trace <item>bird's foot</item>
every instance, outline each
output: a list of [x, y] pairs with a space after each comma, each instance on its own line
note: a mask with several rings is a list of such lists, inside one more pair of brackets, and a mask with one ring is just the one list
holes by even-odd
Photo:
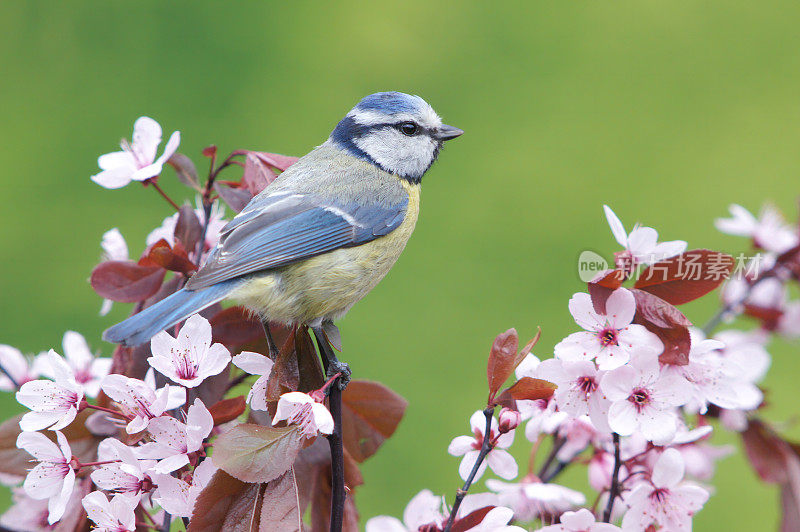
[[338, 373], [339, 377], [333, 385], [337, 386], [339, 390], [345, 390], [351, 379], [351, 370], [348, 364], [335, 359], [329, 361], [327, 373], [330, 379]]

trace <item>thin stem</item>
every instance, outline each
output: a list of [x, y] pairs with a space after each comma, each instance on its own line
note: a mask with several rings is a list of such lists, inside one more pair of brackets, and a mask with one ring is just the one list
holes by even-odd
[[80, 468], [86, 467], [90, 467], [103, 465], [113, 463], [118, 463], [122, 461], [118, 459], [117, 460], [113, 460], [101, 461], [92, 462], [80, 463]]
[[542, 475], [539, 479], [544, 483], [548, 483], [553, 481], [571, 462], [565, 462], [559, 460], [551, 471]]
[[553, 445], [549, 454], [545, 461], [542, 465], [537, 476], [541, 479], [546, 473], [552, 464], [561, 448], [565, 445], [566, 439], [564, 438], [556, 437], [553, 442]]
[[14, 387], [14, 388], [19, 389], [20, 385], [17, 381], [10, 373], [1, 363], [0, 365], [0, 369], [5, 376], [7, 377]]
[[343, 524], [345, 503], [343, 443], [342, 436], [342, 415], [341, 392], [338, 386], [330, 386], [329, 405], [334, 422], [334, 432], [328, 438], [332, 461], [332, 486], [330, 532], [341, 532]]
[[246, 373], [242, 373], [230, 381], [227, 389], [229, 390], [240, 384], [246, 380], [248, 378], [254, 376]]
[[493, 444], [491, 440], [491, 424], [495, 408], [494, 406], [490, 406], [482, 411], [486, 419], [486, 423], [481, 448], [479, 454], [475, 463], [462, 488], [458, 490], [447, 522], [444, 528], [443, 532], [450, 532], [454, 523], [457, 513], [463, 500], [472, 484], [477, 473], [486, 457], [493, 448]]
[[84, 407], [104, 412], [130, 421], [130, 417], [116, 410], [87, 403]]
[[[331, 497], [330, 532], [342, 532], [346, 493], [345, 489], [342, 429], [342, 403], [341, 390], [338, 385], [334, 385], [330, 387], [329, 402], [329, 409], [334, 422], [334, 432], [326, 437], [329, 443], [331, 458]], [[321, 328], [312, 328], [323, 363], [327, 374], [331, 361], [337, 360], [324, 333]], [[342, 375], [338, 374], [332, 377], [333, 382], [339, 379]]]
[[702, 328], [703, 333], [707, 337], [711, 335], [714, 331], [727, 317], [729, 313], [743, 304], [748, 298], [753, 290], [759, 283], [768, 278], [777, 276], [775, 272], [775, 268], [767, 271], [752, 283], [748, 285], [743, 295], [735, 301], [723, 305]]
[[619, 473], [621, 465], [620, 452], [620, 437], [618, 433], [613, 433], [614, 453], [614, 466], [611, 483], [608, 502], [603, 517], [603, 522], [610, 523], [612, 511], [615, 500], [619, 493]]
[[155, 180], [152, 179], [144, 182], [146, 186], [150, 185], [170, 204], [176, 211], [180, 211], [180, 207], [162, 190]]
[[162, 525], [159, 530], [161, 531], [159, 532], [169, 532], [171, 527], [171, 523], [172, 517], [169, 513], [165, 511]]

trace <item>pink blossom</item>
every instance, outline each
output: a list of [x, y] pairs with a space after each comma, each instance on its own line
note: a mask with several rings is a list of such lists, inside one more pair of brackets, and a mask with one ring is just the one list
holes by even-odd
[[[129, 259], [129, 254], [127, 245], [121, 233], [116, 227], [104, 233], [101, 242], [101, 247], [103, 250], [103, 260], [112, 260], [116, 261]], [[110, 312], [113, 302], [108, 299], [104, 299], [99, 315], [104, 316]]]
[[775, 253], [783, 253], [798, 244], [798, 237], [795, 230], [786, 223], [780, 213], [774, 206], [768, 205], [764, 206], [757, 220], [749, 211], [737, 204], [733, 204], [728, 207], [732, 218], [720, 218], [714, 221], [716, 228], [721, 232], [738, 236], [745, 236], [751, 238], [756, 246]]
[[180, 135], [178, 131], [172, 133], [165, 147], [162, 155], [156, 159], [156, 152], [161, 140], [162, 128], [154, 119], [144, 116], [135, 121], [132, 142], [123, 139], [120, 145], [123, 150], [102, 155], [98, 159], [98, 165], [102, 171], [90, 178], [96, 183], [106, 188], [111, 189], [121, 188], [132, 181], [144, 181], [158, 176], [162, 171], [163, 165], [175, 152], [180, 142]]
[[252, 385], [248, 393], [247, 400], [253, 410], [258, 410], [267, 411], [266, 391], [267, 385], [274, 362], [264, 355], [252, 352], [243, 352], [233, 357], [232, 363], [244, 371], [251, 374], [260, 376]]
[[635, 299], [631, 292], [623, 288], [619, 288], [610, 295], [606, 302], [606, 315], [595, 312], [589, 293], [577, 293], [569, 300], [569, 309], [577, 324], [586, 331], [571, 334], [554, 347], [555, 358], [570, 362], [595, 359], [600, 370], [615, 369], [627, 363], [633, 349], [649, 349], [658, 354], [664, 349], [659, 338], [640, 325], [632, 323], [636, 309]]
[[591, 444], [597, 447], [605, 443], [610, 440], [609, 435], [611, 429], [607, 427], [607, 421], [604, 421], [606, 428], [599, 430], [593, 423], [588, 416], [582, 416], [575, 418], [571, 418], [560, 425], [557, 432], [559, 437], [565, 442], [558, 451], [556, 458], [562, 462], [569, 462]]
[[83, 398], [83, 388], [73, 379], [71, 370], [55, 351], [51, 350], [46, 356], [55, 372], [55, 381], [42, 380], [30, 381], [22, 385], [16, 395], [17, 401], [32, 410], [24, 415], [20, 420], [20, 428], [24, 431], [33, 431], [49, 428], [57, 431], [67, 426], [75, 419], [80, 404]]
[[584, 508], [577, 511], [563, 513], [560, 517], [560, 524], [556, 525], [546, 526], [538, 530], [538, 532], [613, 532], [622, 530], [618, 527], [609, 523], [597, 522], [592, 512]]
[[687, 243], [680, 240], [658, 243], [658, 232], [652, 228], [635, 225], [630, 234], [626, 232], [622, 223], [612, 210], [608, 206], [604, 205], [605, 214], [615, 240], [626, 250], [621, 254], [616, 257], [632, 269], [639, 264], [650, 264], [683, 253], [686, 249]]
[[210, 459], [206, 459], [195, 468], [190, 482], [165, 474], [156, 474], [154, 479], [158, 485], [158, 490], [152, 499], [173, 516], [191, 517], [195, 502], [200, 493], [210, 481], [217, 468]]
[[[751, 364], [746, 355], [753, 352], [749, 347], [744, 349], [744, 356], [731, 349], [731, 357], [724, 356], [721, 351], [726, 346], [720, 341], [703, 339], [701, 331], [693, 330], [688, 364], [683, 366], [666, 366], [663, 373], [678, 375], [685, 379], [691, 384], [691, 389], [684, 401], [687, 411], [705, 413], [709, 404], [714, 404], [722, 408], [733, 409], [752, 410], [760, 404], [763, 398], [762, 391], [745, 377], [753, 377], [761, 374], [761, 368], [753, 368], [754, 364], [762, 364], [754, 358]], [[754, 373], [751, 369], [758, 369]]]
[[37, 432], [21, 432], [17, 439], [16, 446], [26, 451], [35, 457], [39, 463], [29, 472], [24, 482], [23, 487], [28, 496], [35, 499], [48, 499], [49, 523], [52, 524], [58, 521], [63, 515], [73, 490], [75, 482], [75, 473], [70, 465], [72, 454], [70, 446], [65, 436], [61, 432], [55, 431], [57, 445], [41, 433]]
[[64, 358], [60, 357], [56, 360], [49, 354], [43, 354], [37, 357], [37, 367], [43, 376], [53, 379], [58, 375], [65, 372], [69, 373], [76, 382], [83, 387], [84, 394], [91, 398], [96, 397], [99, 392], [102, 379], [109, 373], [111, 367], [112, 359], [95, 357], [90, 350], [84, 337], [77, 332], [67, 331], [63, 337]]
[[48, 521], [49, 512], [48, 507], [48, 499], [43, 499], [39, 500], [29, 497], [23, 488], [13, 488], [13, 504], [0, 518], [0, 526], [5, 527], [4, 530], [14, 531], [35, 532], [48, 532], [53, 530], [55, 526], [51, 526]]
[[116, 438], [107, 438], [98, 445], [98, 461], [105, 462], [117, 460], [117, 462], [105, 464], [93, 471], [91, 475], [92, 481], [101, 489], [118, 493], [122, 493], [138, 501], [142, 494], [152, 490], [152, 481], [149, 473], [155, 462], [151, 460], [138, 460], [133, 448], [126, 445]]
[[135, 510], [138, 504], [138, 499], [119, 494], [113, 496], [110, 502], [102, 492], [94, 491], [85, 496], [82, 501], [85, 510], [89, 519], [95, 523], [94, 530], [98, 532], [135, 532], [136, 526]]
[[[555, 401], [551, 398], [547, 400], [520, 400], [515, 403], [523, 421], [528, 420], [525, 431], [526, 438], [534, 442], [542, 432], [549, 433], [555, 432], [560, 424], [569, 416], [564, 412], [557, 411]], [[532, 354], [528, 354], [515, 370], [515, 375], [518, 380], [524, 377], [541, 378], [537, 372], [540, 362], [538, 358]]]
[[183, 387], [166, 385], [159, 390], [155, 390], [155, 378], [151, 368], [146, 375], [144, 381], [116, 374], [109, 375], [102, 381], [102, 388], [106, 395], [119, 404], [125, 414], [132, 417], [125, 430], [130, 434], [134, 434], [147, 428], [149, 421], [162, 415], [167, 411], [184, 404], [187, 390]]
[[686, 401], [691, 391], [690, 387], [685, 379], [673, 373], [662, 374], [659, 368], [658, 358], [650, 352], [634, 355], [630, 364], [608, 372], [601, 381], [601, 389], [612, 403], [609, 412], [609, 424], [612, 430], [623, 436], [627, 436], [639, 431], [646, 438], [657, 443], [668, 443], [674, 436], [677, 429], [677, 416], [675, 407], [679, 406]]
[[589, 416], [594, 426], [603, 431], [610, 432], [607, 419], [610, 402], [599, 390], [599, 383], [605, 372], [598, 371], [594, 363], [588, 360], [568, 361], [557, 359], [548, 359], [541, 363], [537, 369], [536, 373], [540, 378], [550, 381], [558, 386], [554, 394], [555, 402], [560, 410], [567, 413], [572, 417]]
[[[610, 488], [612, 479], [614, 464], [614, 457], [612, 453], [599, 450], [594, 453], [589, 462], [587, 471], [589, 484], [592, 489], [598, 492], [602, 492]], [[620, 471], [621, 478], [627, 477], [627, 471], [624, 471], [624, 465]]]
[[[214, 203], [209, 218], [208, 228], [205, 237], [205, 248], [210, 249], [214, 247], [218, 244], [221, 230], [228, 222], [224, 217], [224, 207], [218, 203]], [[164, 219], [161, 226], [150, 232], [146, 238], [146, 243], [149, 247], [162, 239], [166, 240], [171, 246], [175, 245], [174, 231], [180, 214], [176, 213]], [[202, 225], [205, 219], [205, 211], [202, 207], [197, 207], [194, 212]]]
[[425, 489], [421, 491], [411, 499], [405, 509], [402, 522], [394, 517], [386, 516], [380, 516], [372, 518], [366, 522], [366, 532], [402, 532], [417, 531], [426, 525], [440, 526], [444, 518], [442, 511], [442, 499], [433, 494], [430, 490]]
[[[7, 345], [0, 345], [0, 366], [2, 366], [4, 372], [0, 372], [0, 390], [7, 391], [11, 391], [15, 390], [24, 383], [34, 380], [40, 375], [37, 369], [31, 365], [29, 359], [22, 354], [18, 349]], [[11, 376], [13, 382], [6, 374]]]
[[[759, 329], [747, 332], [731, 329], [719, 332], [713, 337], [724, 344], [721, 354], [726, 363], [726, 368], [737, 378], [752, 383], [758, 383], [764, 378], [771, 364], [771, 356], [764, 347], [769, 338], [765, 331]], [[702, 333], [698, 330], [691, 331], [699, 338]]]
[[629, 508], [622, 521], [623, 531], [640, 532], [653, 523], [666, 530], [683, 531], [691, 531], [691, 518], [705, 503], [709, 496], [708, 492], [698, 486], [682, 482], [684, 474], [684, 463], [679, 451], [668, 447], [662, 454], [656, 463], [649, 482], [639, 482], [624, 499]]
[[486, 486], [498, 495], [499, 503], [512, 509], [516, 520], [525, 522], [547, 516], [558, 515], [566, 510], [585, 503], [587, 498], [581, 493], [557, 484], [543, 483], [533, 477], [526, 477], [517, 483], [508, 483], [493, 479], [486, 480]]
[[800, 338], [800, 301], [795, 300], [786, 304], [782, 313], [776, 325], [776, 331], [785, 337], [792, 339]]
[[569, 419], [569, 415], [565, 412], [557, 410], [555, 401], [552, 397], [547, 400], [541, 400], [529, 401], [525, 400], [517, 401], [517, 408], [521, 415], [523, 420], [528, 420], [525, 430], [525, 435], [528, 440], [533, 442], [537, 440], [542, 433], [549, 434], [555, 433], [561, 425]]
[[196, 387], [207, 378], [221, 373], [227, 366], [231, 360], [230, 352], [220, 343], [212, 343], [212, 333], [210, 323], [197, 313], [186, 320], [176, 339], [165, 331], [160, 332], [152, 338], [151, 343], [152, 356], [147, 359], [151, 366], [161, 373], [177, 383], [190, 388]]
[[160, 460], [153, 470], [158, 473], [170, 473], [190, 463], [189, 455], [202, 449], [204, 439], [208, 437], [214, 425], [212, 416], [201, 400], [197, 398], [188, 410], [186, 424], [172, 417], [162, 416], [151, 420], [147, 430], [155, 441], [148, 443], [136, 448], [136, 454], [141, 459], [155, 459]]
[[[515, 478], [518, 473], [518, 467], [513, 457], [505, 450], [513, 443], [514, 431], [499, 435], [497, 419], [491, 418], [490, 442], [494, 442], [494, 446], [488, 453], [478, 469], [474, 478], [475, 482], [482, 476], [487, 466], [491, 468], [493, 472], [502, 478], [509, 480]], [[462, 479], [466, 480], [477, 461], [483, 441], [486, 421], [483, 411], [477, 411], [470, 417], [470, 423], [474, 436], [459, 436], [453, 439], [448, 448], [448, 452], [454, 456], [463, 456], [459, 469], [459, 473]]]
[[[421, 530], [441, 530], [447, 521], [449, 516], [446, 505], [442, 497], [438, 497], [426, 489], [414, 496], [405, 509], [402, 522], [394, 517], [386, 516], [380, 516], [369, 519], [366, 524], [366, 532], [417, 532]], [[496, 507], [490, 510], [477, 525], [465, 530], [465, 532], [496, 532], [500, 530], [511, 520], [513, 513], [510, 508]], [[497, 499], [493, 494], [469, 494], [463, 500], [458, 512], [456, 521], [468, 515], [474, 511], [489, 506], [495, 506]]]
[[322, 404], [315, 401], [310, 395], [300, 392], [290, 392], [280, 396], [275, 415], [272, 422], [273, 426], [284, 419], [288, 425], [300, 425], [302, 434], [307, 438], [314, 438], [318, 433], [331, 434], [334, 429], [334, 421], [328, 409]]
[[[779, 317], [785, 310], [789, 294], [787, 288], [782, 280], [774, 277], [763, 278], [757, 282], [752, 278], [744, 276], [733, 276], [725, 284], [722, 291], [722, 301], [734, 310], [740, 312], [744, 310], [743, 305], [758, 310], [764, 316], [774, 315]], [[767, 268], [766, 264], [760, 267]]]

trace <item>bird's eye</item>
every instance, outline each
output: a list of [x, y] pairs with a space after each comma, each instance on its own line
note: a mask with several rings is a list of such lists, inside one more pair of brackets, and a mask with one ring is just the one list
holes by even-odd
[[399, 128], [402, 133], [408, 136], [414, 136], [418, 131], [418, 127], [416, 123], [410, 122], [405, 122], [401, 124], [400, 123]]

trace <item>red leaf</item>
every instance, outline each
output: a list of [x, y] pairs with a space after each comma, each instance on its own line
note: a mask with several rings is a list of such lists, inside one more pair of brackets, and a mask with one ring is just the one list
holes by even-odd
[[253, 152], [247, 154], [242, 181], [242, 183], [253, 196], [257, 195], [270, 183], [277, 177]]
[[[315, 346], [306, 326], [299, 326], [295, 335], [295, 353], [299, 376], [297, 390], [306, 393], [321, 388], [326, 380]], [[277, 339], [276, 331], [272, 325], [273, 337]]]
[[214, 404], [209, 409], [209, 411], [212, 415], [214, 421], [214, 425], [219, 425], [233, 420], [240, 416], [245, 411], [246, 403], [244, 396], [230, 398], [221, 400]]
[[676, 307], [664, 300], [652, 294], [635, 289], [631, 289], [636, 301], [637, 311], [637, 315], [641, 315], [642, 319], [658, 327], [664, 328], [683, 327], [691, 326], [691, 322]]
[[519, 339], [516, 330], [512, 328], [501, 334], [496, 337], [491, 348], [488, 360], [487, 371], [487, 375], [490, 397], [494, 397], [496, 393], [509, 377], [513, 371], [519, 343]]
[[552, 396], [557, 386], [549, 381], [528, 377], [524, 377], [517, 381], [510, 387], [504, 390], [496, 399], [495, 404], [508, 404], [513, 400], [532, 400], [547, 399]]
[[246, 206], [252, 198], [252, 196], [248, 190], [240, 188], [233, 188], [215, 181], [214, 188], [222, 200], [233, 210], [238, 213]]
[[[311, 517], [311, 525], [310, 532], [329, 532], [331, 501], [331, 481], [330, 466], [317, 469], [318, 473], [313, 487], [310, 513]], [[354, 493], [350, 491], [345, 498], [344, 516], [342, 530], [344, 532], [358, 532], [358, 512], [355, 503]]]
[[376, 453], [382, 443], [394, 433], [405, 412], [407, 401], [387, 387], [377, 382], [365, 381], [351, 381], [342, 394], [342, 417], [343, 439], [344, 445], [357, 462], [362, 462]]
[[203, 228], [193, 208], [188, 205], [183, 205], [180, 209], [174, 232], [174, 236], [176, 240], [181, 242], [185, 250], [195, 251], [202, 235]]
[[296, 425], [285, 427], [269, 427], [252, 424], [242, 424], [221, 435], [216, 440], [212, 457], [215, 464], [229, 474], [245, 482], [268, 482], [277, 478], [290, 468], [305, 443], [305, 437], [300, 434], [300, 427]]
[[258, 514], [261, 508], [257, 503], [261, 494], [262, 484], [242, 482], [219, 469], [197, 498], [189, 525], [188, 532], [202, 532], [212, 530], [223, 530], [227, 532], [252, 532], [252, 523], [259, 523]]
[[180, 273], [187, 274], [197, 270], [197, 266], [189, 260], [187, 253], [179, 241], [175, 241], [175, 246], [171, 247], [165, 239], [162, 239], [151, 246], [145, 259], [141, 260], [139, 265], [148, 265], [152, 264], [157, 265], [164, 269]]
[[265, 152], [249, 152], [256, 156], [265, 164], [281, 171], [285, 171], [290, 166], [300, 158]]
[[656, 263], [643, 270], [633, 287], [649, 292], [674, 305], [684, 304], [700, 297], [713, 290], [729, 277], [734, 265], [734, 259], [729, 255], [704, 249], [698, 249], [685, 252], [677, 256]]
[[605, 309], [606, 301], [613, 291], [620, 287], [626, 278], [626, 274], [624, 270], [615, 269], [613, 270], [606, 270], [598, 273], [593, 280], [588, 283], [588, 289], [593, 305], [594, 309], [597, 313], [605, 315]]
[[194, 164], [190, 158], [183, 154], [175, 152], [168, 160], [167, 163], [171, 165], [175, 170], [179, 181], [185, 185], [199, 192], [201, 189], [199, 185], [197, 170]]
[[282, 394], [288, 392], [298, 390], [300, 379], [297, 356], [295, 350], [295, 344], [297, 336], [297, 328], [289, 336], [281, 349], [268, 378], [266, 390], [268, 401], [277, 401]]
[[280, 477], [266, 484], [263, 493], [263, 502], [261, 506], [259, 532], [271, 532], [275, 531], [286, 532], [300, 532], [303, 528], [298, 489], [293, 469], [291, 469]]
[[209, 320], [212, 327], [212, 335], [215, 341], [223, 344], [229, 347], [238, 347], [242, 345], [254, 342], [264, 337], [263, 327], [260, 321], [248, 310], [240, 306], [234, 306], [223, 310], [215, 315]]
[[112, 301], [129, 303], [141, 301], [155, 294], [159, 290], [167, 270], [159, 267], [142, 266], [130, 261], [107, 261], [99, 264], [92, 272], [90, 282], [94, 290], [101, 296]]
[[496, 507], [492, 506], [486, 506], [475, 510], [463, 517], [455, 520], [451, 529], [454, 532], [465, 532], [474, 528], [481, 524], [489, 511]]
[[794, 454], [788, 444], [769, 427], [759, 420], [755, 419], [750, 421], [746, 430], [741, 433], [745, 451], [751, 465], [760, 478], [767, 483], [783, 484], [789, 481], [787, 470], [787, 462]]
[[688, 365], [691, 345], [690, 335], [688, 329], [691, 323], [677, 308], [654, 295], [637, 289], [631, 289], [636, 301], [637, 309], [633, 322], [644, 326], [651, 332], [657, 335], [664, 345], [664, 349], [659, 358], [662, 363], [676, 365]]

